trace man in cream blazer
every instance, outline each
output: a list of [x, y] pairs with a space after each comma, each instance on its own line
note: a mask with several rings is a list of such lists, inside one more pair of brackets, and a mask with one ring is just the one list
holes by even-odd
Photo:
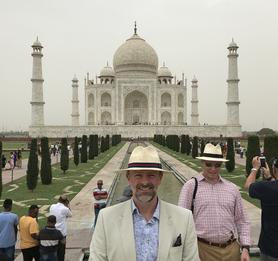
[[120, 171], [126, 174], [133, 193], [132, 199], [114, 206], [101, 210], [97, 222], [93, 235], [90, 248], [90, 257], [89, 261], [139, 261], [143, 260], [150, 261], [192, 261], [199, 260], [196, 233], [191, 211], [168, 203], [158, 199], [157, 194], [157, 189], [161, 182], [163, 174], [170, 171], [163, 170], [160, 161], [157, 151], [151, 147], [145, 147], [138, 146], [133, 151], [130, 157], [128, 168]]

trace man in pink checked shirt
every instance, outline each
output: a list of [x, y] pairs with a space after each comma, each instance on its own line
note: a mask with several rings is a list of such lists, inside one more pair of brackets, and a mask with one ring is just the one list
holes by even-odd
[[[202, 160], [203, 171], [196, 178], [196, 180], [192, 179], [185, 183], [181, 191], [178, 205], [191, 210], [194, 203], [193, 215], [198, 239], [199, 256], [202, 261], [249, 261], [250, 233], [250, 226], [243, 205], [239, 190], [234, 184], [224, 179], [220, 176], [220, 172], [222, 163], [228, 161], [222, 157], [221, 146], [208, 143], [205, 147], [203, 155], [197, 158]], [[193, 193], [196, 185], [197, 190], [195, 198], [193, 201]]]

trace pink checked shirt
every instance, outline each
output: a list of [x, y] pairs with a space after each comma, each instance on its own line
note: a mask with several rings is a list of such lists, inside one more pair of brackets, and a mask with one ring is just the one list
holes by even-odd
[[[240, 245], [250, 245], [250, 225], [247, 219], [247, 216], [243, 207], [242, 200], [238, 189], [234, 184], [220, 177], [219, 181], [215, 184], [211, 184], [206, 180], [202, 174], [197, 176], [198, 186], [194, 207], [194, 211], [193, 215], [197, 232], [197, 236], [211, 242], [218, 243], [223, 243], [229, 240], [233, 234], [235, 238], [239, 238]], [[194, 178], [185, 183], [181, 191], [178, 205], [188, 209], [191, 209], [192, 200], [195, 183]]]

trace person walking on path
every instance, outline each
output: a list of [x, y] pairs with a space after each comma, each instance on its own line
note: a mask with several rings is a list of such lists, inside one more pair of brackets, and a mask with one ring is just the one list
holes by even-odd
[[40, 250], [40, 261], [58, 261], [58, 254], [57, 256], [58, 245], [59, 241], [65, 240], [61, 232], [55, 228], [56, 221], [56, 217], [53, 215], [51, 215], [47, 217], [47, 226], [44, 228], [39, 232]]
[[69, 201], [65, 195], [61, 195], [59, 198], [57, 203], [50, 206], [50, 212], [49, 210], [50, 215], [54, 215], [56, 217], [56, 221], [57, 221], [55, 226], [62, 234], [64, 238], [64, 240], [59, 242], [58, 247], [58, 260], [60, 261], [64, 261], [65, 259], [66, 240], [67, 232], [67, 226], [66, 222], [67, 218], [71, 217], [72, 213], [69, 206]]
[[95, 216], [94, 227], [96, 224], [98, 215], [101, 209], [105, 208], [106, 206], [106, 202], [108, 197], [108, 193], [106, 189], [104, 188], [103, 187], [103, 182], [102, 180], [98, 180], [97, 183], [97, 189], [96, 187], [93, 191], [93, 195], [95, 200], [94, 207]]
[[[276, 157], [271, 160], [272, 164], [273, 177], [270, 173], [269, 167], [266, 162], [266, 168], [262, 167], [258, 155], [252, 159], [252, 167], [251, 172], [246, 181], [245, 185], [245, 189], [249, 191], [249, 196], [253, 198], [259, 199], [261, 202], [261, 207], [262, 211], [261, 215], [261, 229], [259, 241], [258, 245], [260, 249], [261, 253], [261, 261], [278, 261], [278, 178], [278, 158]], [[256, 182], [256, 175], [259, 169], [261, 169], [263, 173], [265, 180]]]
[[38, 240], [39, 226], [37, 222], [37, 219], [39, 211], [39, 207], [36, 205], [31, 205], [28, 211], [28, 215], [22, 216], [20, 219], [19, 224], [20, 242], [20, 246], [23, 256], [23, 260], [26, 261], [31, 261], [35, 258], [35, 261], [39, 261], [40, 256], [39, 253], [39, 242]]
[[6, 255], [9, 261], [13, 261], [14, 259], [15, 250], [15, 246], [17, 238], [17, 234], [18, 216], [10, 211], [12, 211], [12, 200], [10, 199], [5, 199], [3, 205], [4, 210], [0, 214], [0, 253], [2, 253]]
[[169, 260], [182, 261], [194, 261], [199, 260], [198, 254], [197, 239], [192, 214], [190, 211], [160, 200], [157, 195], [157, 191], [162, 180], [163, 174], [170, 171], [163, 170], [157, 151], [154, 148], [138, 146], [133, 151], [130, 157], [127, 169], [120, 170], [119, 172], [125, 174], [131, 187], [133, 194], [132, 199], [104, 209], [100, 211], [97, 223], [95, 228], [90, 246], [90, 254], [89, 261], [141, 261], [145, 260], [152, 261], [165, 261]]
[[[239, 261], [249, 261], [249, 249], [251, 241], [250, 236], [250, 225], [247, 218], [239, 191], [234, 184], [224, 179], [220, 176], [220, 172], [222, 163], [228, 161], [223, 158], [220, 145], [206, 144], [202, 157], [196, 157], [202, 161], [202, 165], [203, 171], [196, 178], [192, 179], [185, 183], [181, 191], [178, 205], [192, 210], [196, 228], [198, 239], [199, 254], [202, 261]], [[243, 252], [240, 255], [240, 246]], [[195, 193], [195, 199], [192, 198]]]

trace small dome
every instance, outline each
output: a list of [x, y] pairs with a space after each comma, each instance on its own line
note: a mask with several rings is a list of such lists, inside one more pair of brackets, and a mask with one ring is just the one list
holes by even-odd
[[233, 39], [232, 38], [232, 42], [230, 43], [228, 48], [238, 48], [237, 44], [235, 43]]
[[172, 74], [168, 67], [164, 65], [163, 66], [159, 68], [158, 73], [158, 77], [168, 77], [173, 78]]
[[32, 47], [41, 47], [42, 49], [42, 46], [38, 39], [38, 36], [36, 40], [33, 44]]
[[145, 40], [139, 37], [136, 33], [117, 49], [114, 55], [113, 64], [116, 73], [123, 72], [135, 71], [140, 72], [138, 71], [145, 72], [155, 74], [157, 73], [158, 63], [158, 57], [155, 51]]
[[113, 68], [107, 64], [108, 65], [104, 67], [100, 72], [100, 77], [114, 77], [115, 75]]
[[72, 82], [78, 82], [78, 80], [75, 74], [72, 80]]
[[195, 75], [194, 76], [192, 80], [192, 82], [198, 82], [198, 81]]

